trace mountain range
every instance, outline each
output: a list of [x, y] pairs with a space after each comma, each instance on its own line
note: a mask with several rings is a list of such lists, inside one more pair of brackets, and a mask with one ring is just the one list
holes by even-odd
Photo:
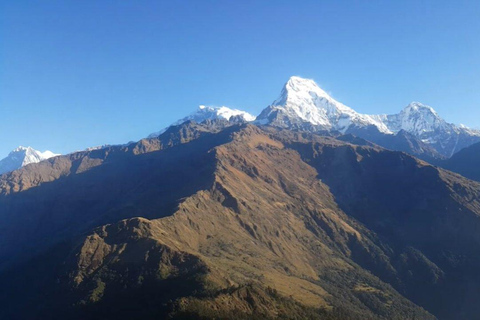
[[[310, 80], [292, 77], [285, 86], [279, 98], [256, 118], [244, 112], [223, 107], [200, 107], [198, 111], [161, 131], [137, 142], [88, 149], [29, 164], [0, 176], [0, 319], [427, 319], [474, 319], [479, 315], [480, 281], [480, 183], [439, 167], [445, 167], [475, 179], [478, 171], [464, 169], [477, 163], [480, 143], [474, 143], [447, 158], [446, 151], [456, 151], [441, 139], [442, 133], [458, 140], [455, 147], [475, 141], [479, 132], [446, 123], [429, 107], [414, 102], [397, 115], [363, 115], [337, 102]], [[438, 162], [436, 166], [411, 155], [415, 153]]]
[[[200, 106], [196, 112], [172, 124], [177, 125], [189, 120], [200, 123], [208, 119], [225, 119], [234, 122], [244, 121], [253, 122], [257, 125], [266, 125], [293, 130], [305, 131], [340, 136], [338, 135], [352, 134], [389, 149], [407, 152], [424, 160], [435, 163], [440, 160], [449, 158], [458, 151], [480, 141], [480, 131], [468, 128], [462, 125], [458, 126], [447, 122], [439, 116], [433, 108], [418, 102], [412, 102], [397, 114], [389, 115], [372, 115], [362, 114], [336, 100], [323, 90], [312, 80], [293, 76], [287, 82], [283, 88], [279, 97], [256, 117], [246, 112], [226, 107], [210, 107]], [[164, 129], [149, 136], [154, 137], [162, 133]]]
[[478, 314], [479, 254], [480, 184], [428, 164], [404, 153], [392, 151], [358, 140], [358, 144], [328, 136], [216, 119], [199, 124], [191, 121], [169, 128], [161, 135], [124, 146], [113, 146], [56, 157], [0, 176], [0, 318], [81, 319], [181, 318], [292, 319], [470, 319]]
[[[279, 97], [256, 117], [247, 112], [226, 107], [200, 106], [197, 111], [175, 122], [171, 126], [178, 125], [188, 121], [194, 121], [200, 123], [207, 120], [224, 119], [233, 122], [254, 122], [258, 125], [266, 125], [289, 129], [334, 135], [351, 134], [365, 139], [386, 148], [409, 153], [421, 159], [434, 163], [449, 158], [462, 149], [480, 141], [480, 131], [468, 128], [462, 125], [458, 126], [447, 122], [439, 116], [433, 108], [418, 102], [412, 102], [399, 113], [391, 115], [373, 115], [361, 114], [337, 101], [317, 85], [313, 80], [292, 76], [284, 86]], [[0, 162], [0, 174], [17, 169], [31, 162], [37, 162], [53, 155], [49, 150], [43, 154], [30, 148], [28, 152], [35, 156], [22, 155], [25, 148], [21, 147], [12, 152], [8, 157]], [[149, 138], [156, 137], [165, 131], [168, 127], [149, 135]]]
[[405, 132], [417, 139], [417, 144], [431, 147], [439, 154], [447, 158], [462, 149], [480, 140], [480, 131], [448, 123], [437, 114], [434, 109], [418, 102], [413, 102], [404, 108], [400, 113], [392, 115], [369, 115], [361, 114], [335, 100], [323, 90], [312, 80], [295, 77], [291, 77], [284, 87], [279, 98], [272, 103], [272, 105], [263, 110], [257, 118], [258, 123], [293, 129], [297, 129], [313, 131], [325, 130], [330, 131], [338, 131], [342, 133], [352, 133], [361, 137], [365, 137], [374, 142], [383, 140], [385, 135], [395, 136], [400, 133]]

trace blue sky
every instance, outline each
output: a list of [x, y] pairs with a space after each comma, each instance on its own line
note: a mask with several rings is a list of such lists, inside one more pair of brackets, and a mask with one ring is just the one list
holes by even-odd
[[0, 150], [0, 159], [19, 144], [65, 153], [95, 145], [121, 143], [142, 138], [193, 111], [201, 104], [231, 106], [257, 114], [278, 96], [283, 85], [292, 74], [312, 78], [338, 100], [362, 113], [395, 113], [413, 100], [431, 105], [448, 121], [480, 128], [480, 1], [144, 1], [0, 1]]

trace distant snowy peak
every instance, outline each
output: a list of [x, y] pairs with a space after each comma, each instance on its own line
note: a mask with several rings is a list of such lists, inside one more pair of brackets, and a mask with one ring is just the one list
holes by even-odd
[[12, 157], [12, 159], [16, 159], [20, 161], [21, 159], [21, 167], [31, 163], [37, 163], [52, 157], [59, 155], [47, 150], [43, 152], [38, 151], [30, 147], [19, 146], [19, 147], [15, 149], [10, 153], [8, 157]]
[[[309, 123], [322, 129], [331, 130], [336, 130], [344, 133], [353, 128], [359, 128], [371, 126], [376, 127], [381, 133], [392, 134], [403, 130], [419, 136], [422, 132], [428, 132], [448, 125], [444, 120], [440, 118], [433, 108], [422, 104], [418, 102], [413, 102], [403, 109], [399, 114], [391, 115], [368, 115], [359, 113], [332, 98], [328, 93], [323, 90], [312, 80], [294, 76], [289, 79], [282, 90], [280, 97], [258, 117], [258, 121], [267, 118], [273, 113], [278, 116], [279, 110], [283, 117], [292, 118]], [[262, 123], [269, 123], [270, 121], [264, 121]]]
[[480, 141], [480, 131], [468, 128], [462, 125], [458, 126], [447, 122], [439, 116], [435, 110], [431, 107], [418, 102], [412, 102], [398, 114], [386, 116], [386, 122], [390, 129], [395, 133], [400, 130], [404, 130], [412, 134], [423, 142], [435, 148], [442, 156], [450, 157], [455, 153], [464, 148], [476, 142]]
[[436, 111], [431, 107], [418, 102], [412, 102], [398, 114], [387, 116], [387, 124], [393, 132], [397, 132], [401, 130], [404, 130], [418, 136], [440, 129], [448, 129], [450, 125], [438, 115]]
[[[204, 120], [224, 119], [230, 121], [232, 117], [239, 117], [245, 121], [249, 122], [254, 121], [256, 117], [244, 111], [236, 109], [231, 109], [225, 106], [217, 107], [208, 106], [200, 105], [197, 111], [190, 116], [194, 118], [187, 120], [194, 120], [197, 122], [206, 121]], [[185, 118], [179, 121], [183, 124]], [[197, 118], [200, 121], [196, 121]]]
[[55, 156], [59, 155], [47, 150], [48, 151], [42, 152], [38, 151], [30, 147], [26, 147], [20, 146], [12, 151], [7, 157], [0, 161], [0, 174], [16, 170], [22, 167], [31, 163], [37, 163]]
[[298, 130], [317, 131], [321, 130], [336, 131], [343, 133], [353, 133], [360, 136], [364, 136], [368, 139], [374, 139], [373, 134], [380, 134], [395, 135], [402, 131], [408, 132], [416, 138], [429, 145], [444, 156], [448, 157], [459, 150], [480, 140], [480, 131], [471, 129], [464, 126], [457, 126], [442, 119], [433, 108], [418, 102], [412, 102], [399, 113], [391, 115], [367, 115], [359, 113], [332, 98], [327, 92], [323, 90], [312, 80], [294, 76], [289, 79], [283, 88], [279, 97], [257, 117], [256, 123]]
[[348, 107], [332, 98], [327, 92], [322, 89], [312, 80], [299, 77], [293, 75], [287, 82], [282, 90], [280, 97], [259, 115], [256, 122], [265, 124], [270, 123], [287, 127], [292, 123], [296, 123], [303, 122], [311, 124], [319, 129], [330, 130], [337, 130], [344, 133], [351, 127], [358, 127], [375, 126], [380, 131], [384, 133], [391, 133], [385, 124], [378, 117], [361, 114]]
[[283, 87], [280, 97], [274, 101], [272, 105], [284, 106], [288, 104], [298, 105], [304, 103], [315, 104], [315, 100], [323, 98], [333, 103], [339, 103], [317, 85], [313, 80], [301, 78], [296, 76], [292, 76]]
[[[197, 110], [197, 111], [171, 124], [170, 126], [179, 125], [187, 121], [194, 121], [200, 123], [207, 120], [224, 119], [228, 121], [232, 121], [239, 120], [249, 122], [256, 120], [254, 116], [244, 111], [229, 108], [224, 106], [218, 107], [200, 105]], [[149, 135], [149, 138], [156, 137], [163, 133], [168, 127], [158, 132]]]
[[475, 136], [480, 136], [480, 131], [469, 128], [463, 125], [457, 125], [447, 122], [439, 116], [435, 110], [431, 107], [418, 102], [412, 102], [407, 106], [398, 114], [390, 115], [386, 116], [386, 120], [387, 124], [392, 130], [394, 132], [401, 130], [407, 131], [419, 137], [425, 136], [433, 132], [440, 132], [442, 131], [452, 133], [464, 133]]
[[427, 105], [425, 105], [419, 102], [412, 102], [402, 110], [402, 113], [410, 114], [411, 113], [416, 113], [427, 114], [434, 117], [439, 118], [438, 114], [437, 113], [433, 108]]
[[316, 85], [315, 81], [308, 79], [304, 79], [297, 77], [291, 77], [285, 85], [279, 98], [273, 102], [270, 108], [274, 110], [279, 109], [283, 111], [288, 116], [293, 117], [297, 117], [304, 121], [308, 122], [314, 125], [322, 126], [326, 129], [330, 129], [332, 126], [328, 118], [328, 109], [334, 110], [337, 104], [338, 103], [324, 91]]

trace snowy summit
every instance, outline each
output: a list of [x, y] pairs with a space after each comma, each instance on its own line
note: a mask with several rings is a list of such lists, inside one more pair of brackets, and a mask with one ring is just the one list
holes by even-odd
[[[376, 143], [387, 140], [400, 133], [408, 133], [421, 144], [431, 147], [443, 157], [449, 157], [458, 151], [480, 140], [480, 131], [449, 123], [440, 117], [434, 109], [419, 102], [412, 102], [397, 114], [387, 115], [388, 114], [372, 115], [362, 114], [336, 100], [324, 90], [317, 85], [314, 80], [293, 76], [285, 84], [278, 98], [269, 106], [262, 111], [259, 116], [255, 117], [247, 112], [226, 107], [199, 106], [196, 112], [173, 123], [172, 125], [178, 125], [190, 120], [200, 123], [207, 120], [222, 119], [230, 121], [253, 121], [258, 125], [267, 125], [296, 130], [316, 132], [323, 131], [351, 134], [361, 137]], [[165, 132], [166, 128], [158, 132], [151, 134], [148, 138], [154, 138]]]
[[315, 131], [324, 130], [344, 133], [352, 133], [356, 135], [369, 137], [373, 134], [394, 135], [402, 131], [408, 132], [423, 142], [433, 147], [444, 156], [449, 157], [454, 153], [467, 146], [480, 140], [480, 131], [470, 129], [464, 126], [457, 126], [442, 119], [433, 108], [418, 102], [412, 102], [399, 113], [391, 115], [368, 115], [359, 113], [334, 99], [317, 85], [313, 80], [292, 76], [283, 88], [279, 98], [261, 112], [256, 121], [257, 124], [264, 124], [292, 129]]
[[280, 97], [276, 100], [258, 116], [257, 121], [264, 124], [268, 123], [282, 126], [295, 123], [295, 126], [300, 126], [302, 122], [311, 124], [319, 129], [328, 130], [336, 130], [344, 133], [352, 126], [367, 126], [372, 125], [378, 128], [381, 132], [388, 133], [392, 132], [376, 117], [358, 113], [352, 109], [339, 102], [334, 99], [317, 85], [313, 80], [293, 76], [288, 81], [282, 90]]
[[[244, 111], [229, 108], [224, 106], [218, 107], [200, 105], [197, 110], [193, 113], [177, 121], [169, 126], [179, 125], [187, 121], [194, 121], [198, 123], [208, 120], [220, 119], [224, 119], [231, 122], [235, 118], [248, 122], [256, 120], [254, 116]], [[149, 134], [149, 138], [157, 137], [164, 132], [168, 127], [150, 135]]]
[[55, 156], [59, 155], [47, 150], [48, 151], [42, 152], [38, 151], [30, 147], [26, 147], [20, 146], [12, 151], [8, 156], [0, 161], [0, 174], [16, 170], [22, 167], [31, 163], [37, 163]]

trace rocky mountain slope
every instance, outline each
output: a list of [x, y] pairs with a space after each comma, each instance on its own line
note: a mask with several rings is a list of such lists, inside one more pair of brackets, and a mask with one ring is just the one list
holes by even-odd
[[22, 167], [31, 163], [37, 163], [41, 161], [45, 160], [58, 155], [50, 151], [41, 152], [34, 149], [30, 147], [24, 147], [20, 146], [12, 151], [8, 156], [0, 161], [0, 174], [16, 170]]
[[458, 173], [468, 178], [478, 181], [480, 181], [480, 143], [477, 143], [463, 149], [448, 159], [440, 162], [438, 164], [443, 167], [447, 169]]
[[478, 314], [478, 276], [480, 241], [480, 185], [455, 174], [433, 167], [404, 153], [385, 150], [368, 143], [361, 146], [334, 138], [301, 132], [216, 120], [200, 124], [191, 122], [171, 127], [162, 135], [125, 146], [110, 147], [58, 157], [0, 176], [0, 286], [0, 318], [13, 315], [38, 316], [45, 319], [65, 318], [118, 319], [139, 316], [143, 318], [216, 318], [409, 319], [470, 319]]

